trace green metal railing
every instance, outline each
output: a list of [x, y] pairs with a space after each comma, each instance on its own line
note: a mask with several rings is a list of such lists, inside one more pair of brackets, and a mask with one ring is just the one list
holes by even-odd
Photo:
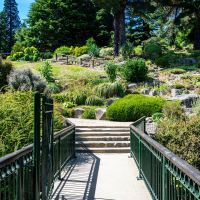
[[200, 172], [196, 169], [154, 140], [145, 133], [145, 118], [143, 118], [132, 124], [130, 129], [131, 133], [131, 155], [135, 160], [139, 170], [139, 178], [143, 178], [145, 182], [152, 195], [153, 199], [160, 200], [200, 200]]
[[[45, 170], [45, 156], [46, 152], [44, 144], [43, 138], [44, 132], [51, 137], [52, 122], [53, 112], [52, 101], [47, 101], [46, 97], [38, 93], [35, 96], [35, 110], [34, 131], [35, 133], [34, 144], [24, 148], [20, 150], [10, 154], [0, 159], [0, 200], [39, 200], [37, 199], [47, 200], [51, 198], [51, 193], [53, 188], [54, 182], [57, 178], [61, 178], [61, 172], [64, 167], [69, 160], [75, 156], [75, 127], [73, 124], [69, 124], [69, 126], [61, 131], [54, 134], [52, 140], [48, 138], [47, 146], [53, 144], [49, 151], [52, 151], [52, 163], [50, 163], [51, 168], [50, 173], [47, 168]], [[42, 138], [42, 142], [40, 134], [41, 130], [43, 131]], [[46, 177], [51, 175], [50, 179]], [[42, 115], [42, 121], [40, 116], [40, 115]], [[49, 160], [46, 161], [50, 162]]]

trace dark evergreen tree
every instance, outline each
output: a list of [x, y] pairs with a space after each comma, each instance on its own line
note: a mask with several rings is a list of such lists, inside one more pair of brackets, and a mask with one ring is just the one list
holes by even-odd
[[14, 44], [14, 36], [18, 28], [19, 30], [20, 26], [20, 19], [18, 13], [19, 13], [18, 11], [17, 4], [15, 0], [4, 0], [4, 6], [3, 13], [5, 14], [6, 24], [6, 42], [7, 46], [6, 49], [9, 53], [11, 51], [12, 47]]
[[4, 12], [0, 12], [0, 52], [5, 52], [6, 50], [6, 21], [5, 14]]

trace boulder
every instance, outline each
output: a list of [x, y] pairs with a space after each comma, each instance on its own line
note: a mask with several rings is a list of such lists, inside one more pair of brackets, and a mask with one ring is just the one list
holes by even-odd
[[105, 120], [106, 118], [106, 108], [98, 108], [94, 111], [96, 111], [95, 115], [96, 113], [96, 119], [99, 120]]
[[78, 108], [74, 110], [74, 118], [79, 118], [80, 119], [81, 118], [83, 113], [84, 113], [85, 110], [81, 108]]
[[109, 98], [107, 101], [107, 106], [109, 106], [115, 101], [119, 99], [120, 98]]
[[128, 89], [131, 90], [135, 90], [137, 88], [137, 84], [136, 83], [132, 83], [128, 85]]
[[181, 89], [171, 89], [171, 96], [174, 97], [180, 96], [183, 92], [183, 90]]
[[146, 88], [144, 89], [143, 89], [141, 93], [145, 95], [149, 95], [150, 91], [151, 90]]
[[91, 56], [87, 54], [84, 54], [79, 57], [77, 58], [80, 60], [89, 62], [91, 60]]
[[146, 123], [153, 123], [153, 121], [152, 117], [147, 117], [146, 119]]
[[197, 60], [193, 58], [187, 57], [189, 58], [181, 58], [180, 60], [181, 64], [186, 65], [193, 65], [197, 63]]
[[155, 90], [151, 90], [149, 94], [151, 96], [158, 96], [159, 94], [159, 92]]

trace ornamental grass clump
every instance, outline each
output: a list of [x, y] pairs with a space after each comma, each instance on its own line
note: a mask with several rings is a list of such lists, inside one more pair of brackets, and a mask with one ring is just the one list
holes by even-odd
[[108, 107], [107, 114], [108, 119], [115, 121], [135, 121], [144, 116], [149, 117], [153, 115], [155, 113], [161, 112], [163, 106], [165, 103], [167, 101], [159, 97], [151, 97], [135, 94], [137, 95], [129, 95], [121, 99], [117, 100], [112, 104]]

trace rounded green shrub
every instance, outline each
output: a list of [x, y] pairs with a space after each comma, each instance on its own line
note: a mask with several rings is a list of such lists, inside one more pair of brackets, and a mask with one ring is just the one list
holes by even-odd
[[75, 94], [73, 98], [73, 102], [78, 105], [85, 105], [87, 97], [87, 96], [84, 92], [80, 92], [82, 93]]
[[153, 41], [152, 40], [147, 42], [146, 43], [144, 46], [144, 53], [147, 58], [154, 60], [162, 55], [162, 48], [161, 44], [157, 43], [159, 42]]
[[173, 74], [182, 74], [186, 73], [186, 70], [177, 68], [176, 68], [169, 71]]
[[62, 54], [66, 55], [70, 54], [70, 47], [64, 46], [60, 46], [62, 47], [57, 48], [54, 53], [55, 54], [62, 55]]
[[88, 52], [88, 46], [83, 46], [81, 47], [75, 47], [73, 51], [74, 51], [74, 55], [77, 57], [81, 56], [81, 55], [89, 53]]
[[142, 59], [130, 59], [126, 61], [126, 62], [122, 67], [121, 72], [125, 79], [129, 82], [140, 82], [144, 81], [147, 77], [148, 71], [148, 67], [146, 65], [145, 61]]
[[96, 106], [100, 106], [104, 105], [104, 100], [98, 97], [99, 96], [91, 95], [93, 96], [89, 96], [86, 100], [86, 105]]
[[115, 121], [135, 121], [144, 116], [150, 117], [151, 116], [155, 113], [161, 112], [163, 106], [165, 103], [167, 101], [159, 97], [152, 97], [140, 95], [136, 94], [137, 95], [129, 95], [121, 99], [117, 100], [112, 104], [108, 107], [107, 114], [108, 119]]
[[61, 89], [60, 88], [57, 84], [53, 83], [49, 83], [47, 86], [51, 93], [52, 92], [54, 94], [60, 93]]

